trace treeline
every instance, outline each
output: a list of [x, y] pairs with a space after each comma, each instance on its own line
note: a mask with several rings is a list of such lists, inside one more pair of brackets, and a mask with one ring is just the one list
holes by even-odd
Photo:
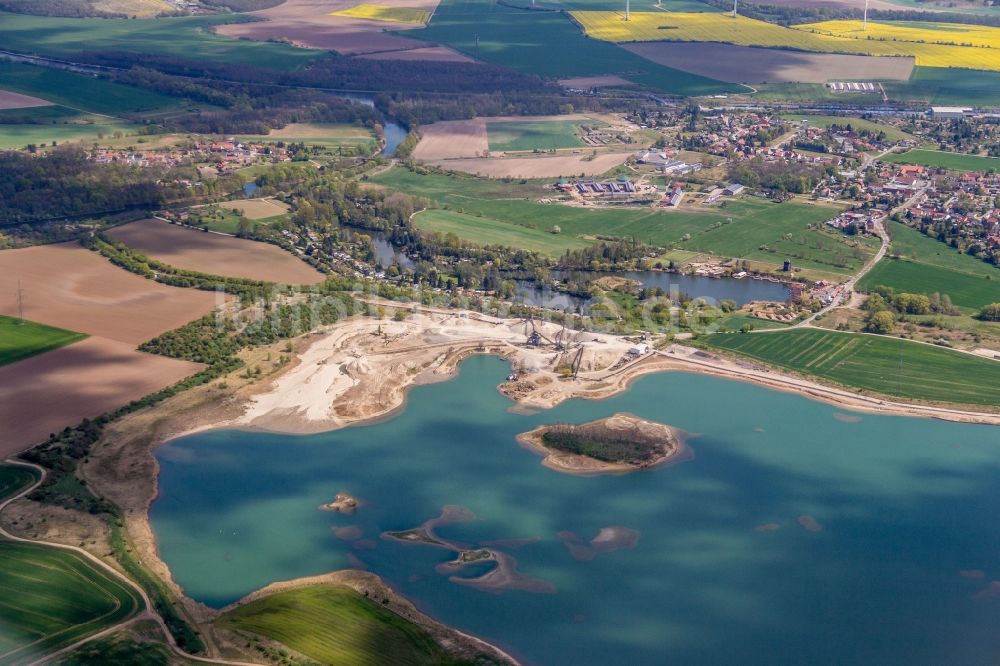
[[760, 188], [801, 194], [810, 192], [826, 174], [826, 167], [820, 165], [806, 164], [785, 161], [767, 162], [760, 157], [749, 160], [731, 163], [727, 170], [727, 176], [730, 181], [738, 182], [753, 190]]
[[[372, 108], [320, 90], [298, 89], [263, 84], [258, 81], [270, 78], [271, 71], [261, 72], [258, 80], [230, 81], [189, 78], [198, 74], [168, 74], [148, 66], [134, 66], [124, 71], [112, 73], [109, 77], [117, 82], [177, 97], [182, 97], [221, 108], [221, 110], [195, 110], [186, 114], [179, 114], [163, 121], [164, 126], [169, 130], [206, 133], [241, 133], [266, 134], [270, 129], [279, 128], [294, 122], [320, 122], [375, 125], [378, 119], [378, 113]], [[118, 62], [122, 54], [114, 54], [109, 61]]]
[[140, 207], [159, 207], [176, 194], [170, 188], [157, 184], [158, 170], [141, 168], [118, 164], [98, 164], [89, 160], [85, 151], [77, 146], [63, 146], [40, 155], [11, 151], [0, 152], [0, 225], [13, 225], [66, 217], [84, 216], [125, 210]]
[[600, 423], [582, 425], [558, 424], [547, 426], [542, 435], [542, 441], [545, 446], [560, 451], [585, 456], [603, 461], [639, 465], [649, 462], [652, 457], [664, 450], [665, 445], [660, 437], [646, 433], [637, 428], [625, 433]]
[[[569, 96], [555, 83], [490, 64], [363, 60], [334, 55], [315, 61], [305, 69], [288, 72], [253, 66], [202, 62], [177, 57], [119, 52], [89, 52], [78, 57], [85, 62], [123, 69], [127, 72], [113, 75], [122, 82], [215, 104], [220, 100], [227, 109], [242, 109], [245, 118], [247, 109], [291, 108], [315, 101], [328, 102], [330, 95], [315, 97], [325, 90], [369, 92], [375, 95], [376, 106], [407, 126], [430, 123], [437, 120], [468, 118], [485, 115], [539, 115], [624, 108], [629, 102], [592, 97]], [[308, 90], [313, 89], [312, 97], [305, 96]], [[225, 98], [232, 94], [234, 102]]]

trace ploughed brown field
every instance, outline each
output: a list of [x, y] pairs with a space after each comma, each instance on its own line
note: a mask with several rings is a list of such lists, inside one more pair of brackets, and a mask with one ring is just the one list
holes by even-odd
[[[261, 41], [272, 39], [284, 39], [302, 47], [332, 50], [347, 55], [374, 53], [384, 53], [384, 58], [391, 58], [394, 52], [401, 59], [415, 59], [408, 54], [410, 50], [427, 48], [435, 45], [426, 42], [391, 34], [385, 29], [400, 30], [424, 27], [420, 24], [394, 23], [343, 16], [330, 16], [331, 13], [359, 4], [358, 0], [287, 0], [273, 8], [248, 13], [265, 20], [257, 22], [221, 25], [216, 27], [217, 32], [224, 35]], [[437, 7], [437, 0], [380, 0], [380, 5], [421, 9], [431, 12]], [[428, 59], [458, 61], [468, 61], [467, 57], [450, 49], [439, 47]]]
[[135, 351], [134, 345], [100, 337], [91, 337], [80, 342], [0, 368], [0, 458], [16, 453], [42, 441], [51, 433], [90, 417], [97, 416], [176, 382], [198, 371], [201, 365]]
[[0, 90], [0, 110], [27, 108], [52, 105], [52, 103], [39, 98], [10, 91]]
[[78, 343], [0, 367], [0, 456], [8, 455], [39, 442], [51, 432], [105, 412], [167, 386], [199, 370], [198, 364], [137, 352], [138, 344], [208, 313], [223, 302], [214, 293], [165, 286], [143, 278], [115, 266], [101, 256], [72, 243], [0, 251], [0, 293], [8, 295], [0, 301], [0, 314], [17, 316], [16, 292], [20, 281], [26, 319], [92, 335]]
[[25, 319], [127, 343], [134, 346], [210, 312], [223, 301], [213, 293], [165, 286], [118, 268], [100, 255], [71, 242], [21, 249], [0, 251], [0, 314], [18, 316], [15, 298], [19, 280], [22, 291]]
[[584, 174], [590, 176], [600, 175], [625, 162], [632, 153], [604, 153], [594, 157], [587, 154], [520, 158], [480, 158], [437, 160], [429, 163], [445, 169], [493, 178], [513, 177], [518, 178], [546, 178]]
[[882, 57], [816, 53], [715, 43], [668, 42], [647, 42], [622, 45], [626, 49], [655, 63], [723, 81], [735, 83], [769, 83], [784, 82], [823, 83], [833, 80], [909, 80], [915, 61], [910, 57]]
[[217, 275], [254, 279], [287, 284], [316, 284], [325, 280], [324, 275], [293, 255], [274, 245], [190, 229], [153, 219], [148, 219], [117, 227], [108, 232], [108, 236], [152, 258], [178, 268]]

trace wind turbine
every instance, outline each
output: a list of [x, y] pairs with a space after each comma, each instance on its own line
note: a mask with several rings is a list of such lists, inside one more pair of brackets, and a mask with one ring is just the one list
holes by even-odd
[[863, 23], [863, 31], [867, 31], [867, 17], [869, 5], [869, 0], [865, 0], [864, 14]]
[[630, 0], [626, 0], [625, 19], [623, 20], [628, 21], [630, 20]]
[[733, 15], [734, 19], [737, 15], [737, 10], [738, 0], [734, 0]]

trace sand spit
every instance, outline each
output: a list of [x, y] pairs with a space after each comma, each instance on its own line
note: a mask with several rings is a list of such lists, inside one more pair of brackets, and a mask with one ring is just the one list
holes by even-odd
[[627, 548], [633, 548], [637, 545], [640, 535], [638, 531], [620, 526], [610, 526], [601, 528], [596, 536], [587, 543], [571, 531], [562, 531], [557, 534], [574, 558], [580, 561], [588, 561], [593, 559], [599, 554], [612, 552]]
[[606, 435], [636, 436], [645, 441], [657, 440], [646, 458], [640, 462], [623, 461], [619, 462], [601, 460], [590, 456], [562, 451], [549, 447], [544, 440], [545, 434], [558, 426], [544, 425], [517, 436], [517, 441], [527, 448], [544, 456], [542, 464], [551, 469], [569, 474], [584, 475], [627, 473], [690, 459], [693, 455], [675, 429], [665, 425], [641, 419], [631, 415], [619, 413], [610, 417], [574, 427], [579, 429], [599, 425]]

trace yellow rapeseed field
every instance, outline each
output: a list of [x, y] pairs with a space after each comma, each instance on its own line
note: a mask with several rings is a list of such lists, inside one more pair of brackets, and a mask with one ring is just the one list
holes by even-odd
[[612, 42], [661, 41], [720, 42], [746, 46], [785, 48], [824, 53], [840, 53], [881, 56], [913, 56], [917, 66], [938, 67], [954, 67], [1000, 71], [1000, 28], [944, 24], [910, 23], [869, 23], [867, 32], [862, 32], [859, 21], [831, 21], [788, 28], [742, 16], [714, 13], [632, 12], [627, 23], [620, 12], [577, 11], [571, 14], [589, 37]]
[[429, 12], [420, 9], [403, 7], [393, 7], [375, 4], [362, 3], [340, 10], [332, 12], [329, 15], [338, 16], [343, 16], [371, 20], [404, 23], [423, 24], [429, 20]]

